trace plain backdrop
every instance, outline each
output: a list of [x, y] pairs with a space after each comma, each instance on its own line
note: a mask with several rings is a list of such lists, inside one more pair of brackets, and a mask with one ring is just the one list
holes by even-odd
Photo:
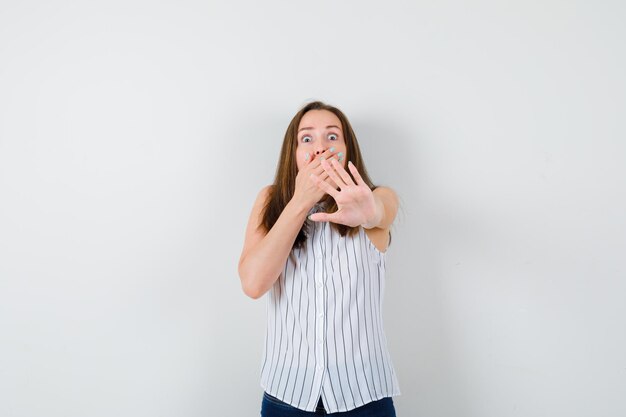
[[621, 1], [245, 1], [1, 1], [0, 6], [0, 415], [4, 417], [143, 417], [258, 416], [262, 394], [259, 382], [267, 300], [249, 300], [241, 290], [237, 267], [249, 212], [260, 188], [272, 182], [285, 128], [297, 110], [309, 100], [321, 99], [342, 108], [352, 122], [374, 183], [394, 188], [402, 200], [389, 253], [384, 318], [389, 345], [403, 395], [394, 398], [399, 417], [577, 417], [626, 415], [626, 128], [624, 122], [626, 107], [626, 6]]

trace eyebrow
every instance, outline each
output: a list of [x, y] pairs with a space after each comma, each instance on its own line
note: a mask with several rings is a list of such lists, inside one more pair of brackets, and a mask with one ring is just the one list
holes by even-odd
[[[340, 130], [342, 129], [337, 126], [333, 125], [326, 126], [327, 130], [329, 128], [335, 128]], [[303, 130], [310, 130], [314, 128], [312, 127], [303, 127], [305, 128], [300, 128], [298, 132], [302, 131]]]

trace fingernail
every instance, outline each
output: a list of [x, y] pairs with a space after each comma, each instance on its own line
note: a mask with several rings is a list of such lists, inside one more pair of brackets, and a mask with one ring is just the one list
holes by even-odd
[[335, 151], [335, 147], [331, 147], [330, 150], [330, 152], [334, 152]]
[[310, 156], [310, 153], [307, 152], [305, 155], [305, 160], [309, 160]]
[[339, 152], [338, 155], [340, 158], [343, 156], [343, 152]]
[[320, 160], [325, 160], [326, 158], [322, 156], [321, 158], [320, 156]]

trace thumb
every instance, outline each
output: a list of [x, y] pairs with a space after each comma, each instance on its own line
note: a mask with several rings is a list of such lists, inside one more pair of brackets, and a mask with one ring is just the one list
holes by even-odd
[[332, 214], [324, 213], [314, 213], [308, 217], [310, 220], [318, 222], [332, 221], [333, 217]]

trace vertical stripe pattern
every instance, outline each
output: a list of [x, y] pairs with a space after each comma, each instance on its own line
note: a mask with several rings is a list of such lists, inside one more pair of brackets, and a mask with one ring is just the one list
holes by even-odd
[[[328, 413], [345, 412], [382, 398], [400, 395], [400, 389], [388, 349], [384, 331], [382, 314], [385, 280], [385, 254], [380, 252], [369, 239], [362, 227], [356, 235], [343, 237], [327, 223], [318, 223], [307, 220], [310, 226], [309, 237], [302, 248], [292, 250], [279, 278], [267, 294], [267, 324], [261, 373], [261, 385], [267, 393], [301, 410], [314, 412], [320, 396]], [[321, 203], [313, 207], [309, 214], [324, 209]]]

